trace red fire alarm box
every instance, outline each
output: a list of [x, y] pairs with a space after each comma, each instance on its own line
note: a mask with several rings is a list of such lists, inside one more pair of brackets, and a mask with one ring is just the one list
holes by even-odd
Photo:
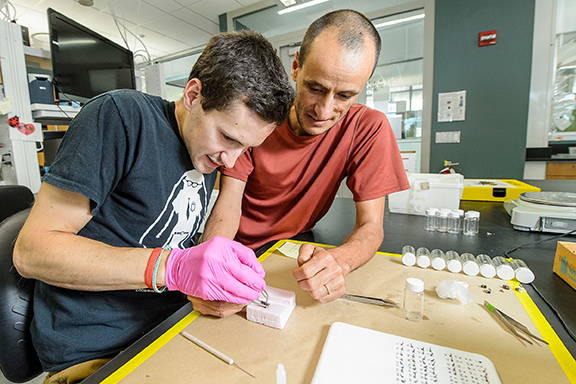
[[497, 35], [496, 30], [492, 30], [488, 31], [480, 32], [478, 38], [478, 46], [481, 47], [485, 46], [494, 45], [496, 44], [496, 39]]

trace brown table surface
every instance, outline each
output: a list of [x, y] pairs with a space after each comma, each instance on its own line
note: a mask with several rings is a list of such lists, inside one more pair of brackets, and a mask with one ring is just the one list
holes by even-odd
[[[247, 321], [244, 312], [224, 319], [199, 316], [188, 305], [84, 382], [125, 383], [188, 383], [192, 382], [237, 383], [274, 383], [277, 363], [284, 363], [289, 383], [310, 383], [330, 325], [336, 320], [400, 336], [484, 355], [494, 363], [503, 383], [569, 383], [568, 375], [576, 383], [576, 363], [554, 331], [545, 320], [524, 289], [502, 289], [503, 281], [403, 266], [397, 257], [380, 254], [347, 277], [347, 292], [391, 299], [400, 303], [406, 277], [417, 277], [425, 280], [425, 321], [415, 322], [404, 319], [401, 308], [386, 308], [339, 300], [326, 304], [318, 304], [297, 287], [291, 273], [296, 265], [296, 260], [281, 256], [276, 250], [262, 262], [268, 274], [266, 279], [269, 286], [295, 291], [297, 306], [284, 329], [278, 330]], [[479, 304], [487, 300], [550, 342], [550, 347], [542, 344], [529, 345], [513, 336], [487, 311]], [[435, 286], [444, 279], [455, 279], [468, 282], [475, 297], [475, 303], [463, 305], [453, 300], [439, 299], [433, 290]], [[227, 365], [178, 334], [179, 330], [185, 330], [235, 359], [238, 364], [256, 376], [255, 381], [235, 367]], [[484, 283], [493, 291], [488, 295], [481, 287]]]

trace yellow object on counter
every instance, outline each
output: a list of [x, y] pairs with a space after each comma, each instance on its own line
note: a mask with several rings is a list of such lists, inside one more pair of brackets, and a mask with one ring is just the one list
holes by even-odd
[[461, 200], [492, 201], [498, 201], [502, 202], [509, 199], [517, 199], [521, 193], [528, 192], [538, 192], [542, 189], [520, 181], [512, 179], [464, 179], [464, 185], [463, 194]]

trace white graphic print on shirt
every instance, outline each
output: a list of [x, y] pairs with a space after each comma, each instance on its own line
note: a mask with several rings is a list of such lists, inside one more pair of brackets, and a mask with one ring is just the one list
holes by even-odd
[[163, 247], [177, 248], [186, 248], [186, 242], [191, 236], [195, 235], [200, 226], [206, 212], [208, 205], [208, 196], [204, 182], [204, 175], [196, 170], [190, 170], [183, 174], [179, 180], [174, 186], [171, 193], [166, 202], [162, 211], [155, 221], [144, 233], [139, 240], [141, 244], [145, 246], [149, 243], [148, 239], [164, 239], [163, 243]]

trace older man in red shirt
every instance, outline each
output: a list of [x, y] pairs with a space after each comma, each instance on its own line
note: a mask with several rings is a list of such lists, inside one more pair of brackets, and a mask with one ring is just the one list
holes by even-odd
[[[260, 147], [248, 149], [238, 160], [233, 168], [222, 168], [221, 192], [205, 228], [204, 240], [219, 235], [232, 238], [254, 249], [272, 240], [288, 238], [313, 228], [329, 209], [343, 179], [352, 192], [356, 209], [356, 225], [343, 244], [335, 248], [325, 249], [306, 244], [300, 248], [299, 266], [293, 273], [300, 287], [320, 302], [333, 301], [345, 293], [345, 276], [371, 258], [383, 241], [383, 220], [386, 195], [409, 187], [396, 142], [388, 121], [383, 113], [354, 103], [376, 66], [380, 48], [380, 38], [371, 21], [357, 11], [339, 10], [322, 16], [309, 27], [292, 65], [292, 77], [296, 84], [296, 97], [287, 121], [276, 129]], [[240, 305], [192, 299], [195, 309], [207, 314], [225, 316], [240, 310]]]

